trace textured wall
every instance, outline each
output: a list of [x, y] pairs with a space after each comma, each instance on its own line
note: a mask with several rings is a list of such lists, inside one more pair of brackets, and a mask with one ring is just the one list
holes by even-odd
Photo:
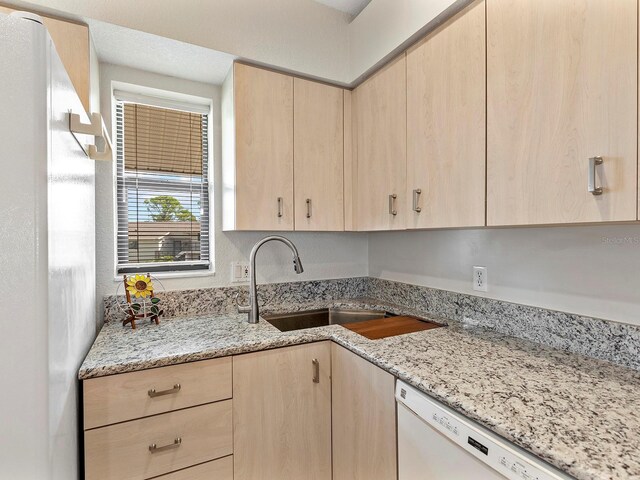
[[[501, 229], [481, 229], [376, 233], [369, 236], [369, 271], [371, 276], [498, 299], [640, 325], [640, 225], [611, 225], [607, 226], [587, 226]], [[471, 289], [472, 265], [482, 265], [488, 268], [488, 293], [476, 292]]]

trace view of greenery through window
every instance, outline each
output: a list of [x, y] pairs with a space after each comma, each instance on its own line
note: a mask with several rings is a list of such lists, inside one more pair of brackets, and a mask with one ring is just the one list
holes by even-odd
[[193, 221], [197, 220], [190, 210], [184, 207], [179, 200], [172, 196], [166, 195], [160, 195], [144, 201], [152, 219], [155, 222], [186, 221]]
[[118, 191], [118, 271], [126, 273], [137, 271], [157, 271], [161, 264], [171, 263], [175, 270], [208, 268], [209, 255], [208, 224], [208, 198], [207, 115], [121, 102], [117, 105]]

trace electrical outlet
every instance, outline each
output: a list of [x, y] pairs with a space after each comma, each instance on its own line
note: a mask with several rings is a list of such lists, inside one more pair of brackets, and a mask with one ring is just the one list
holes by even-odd
[[249, 281], [249, 264], [244, 262], [231, 262], [231, 282], [236, 283], [243, 283]]
[[473, 290], [486, 292], [488, 289], [488, 283], [487, 268], [482, 266], [473, 266]]

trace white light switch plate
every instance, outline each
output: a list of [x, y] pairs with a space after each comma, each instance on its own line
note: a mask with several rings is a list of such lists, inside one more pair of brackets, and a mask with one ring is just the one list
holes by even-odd
[[231, 283], [245, 283], [249, 281], [249, 264], [245, 262], [231, 262]]

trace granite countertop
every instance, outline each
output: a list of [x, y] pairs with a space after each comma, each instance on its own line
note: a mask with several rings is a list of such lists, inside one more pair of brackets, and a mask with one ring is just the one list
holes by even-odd
[[[164, 320], [159, 326], [141, 323], [136, 332], [115, 322], [104, 326], [79, 371], [79, 378], [83, 379], [321, 340], [333, 340], [493, 431], [578, 479], [640, 479], [640, 372], [583, 356], [546, 347], [491, 331], [450, 323], [448, 327], [375, 340], [369, 340], [338, 325], [282, 333], [265, 321], [253, 325], [246, 323], [246, 315], [222, 314]], [[328, 302], [332, 305], [385, 309], [400, 313], [417, 313], [368, 300], [343, 302]], [[301, 310], [327, 306], [327, 302], [301, 305], [289, 310]]]

